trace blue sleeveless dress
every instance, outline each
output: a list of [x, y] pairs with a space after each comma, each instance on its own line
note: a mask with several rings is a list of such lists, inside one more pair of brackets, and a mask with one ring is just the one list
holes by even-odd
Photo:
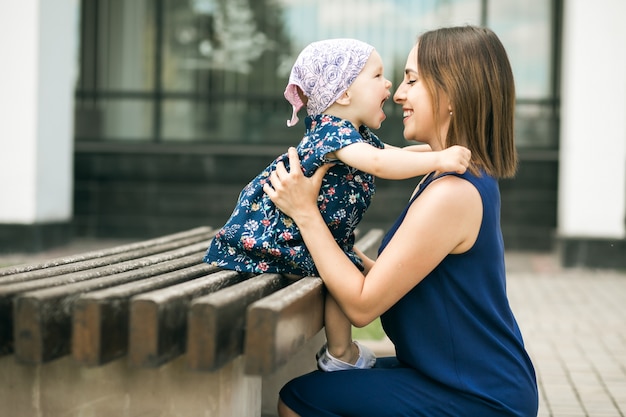
[[[319, 276], [314, 263], [293, 220], [279, 211], [263, 190], [263, 186], [280, 161], [289, 167], [287, 153], [280, 156], [256, 177], [241, 191], [237, 204], [231, 216], [212, 241], [204, 258], [205, 262], [225, 269], [257, 273], [281, 273], [302, 276]], [[323, 179], [318, 200], [318, 207], [334, 238], [355, 265], [362, 269], [362, 262], [353, 249], [355, 237], [354, 232], [367, 209], [375, 192], [374, 176], [347, 165], [336, 159], [329, 159], [328, 154], [355, 143], [366, 143], [378, 148], [384, 148], [384, 144], [364, 125], [358, 131], [349, 121], [328, 115], [319, 115], [305, 118], [306, 132], [297, 149], [303, 171], [306, 176], [310, 176], [323, 164], [334, 163]]]
[[[501, 416], [536, 417], [538, 408], [538, 395], [534, 368], [524, 346], [522, 336], [509, 305], [506, 292], [504, 250], [500, 227], [500, 196], [497, 181], [486, 175], [477, 178], [468, 172], [462, 175], [454, 174], [472, 183], [480, 193], [483, 205], [483, 219], [476, 242], [466, 253], [447, 256], [428, 276], [381, 316], [383, 328], [396, 347], [396, 358], [379, 358], [374, 368], [367, 370], [354, 370], [326, 373], [318, 371], [296, 378], [284, 386], [280, 394], [282, 401], [303, 417], [348, 416], [492, 417]], [[379, 252], [383, 251], [403, 221], [408, 209], [435, 178], [428, 176], [384, 239]]]

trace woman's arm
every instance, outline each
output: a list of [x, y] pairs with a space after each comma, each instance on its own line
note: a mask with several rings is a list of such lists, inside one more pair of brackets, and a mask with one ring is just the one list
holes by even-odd
[[366, 278], [348, 258], [334, 240], [318, 210], [316, 200], [322, 178], [327, 169], [320, 169], [310, 178], [305, 177], [299, 168], [299, 161], [294, 148], [289, 149], [291, 171], [287, 172], [283, 164], [279, 165], [270, 178], [271, 186], [266, 183], [264, 190], [276, 205], [296, 222], [321, 276], [326, 286], [355, 326], [365, 326], [394, 304], [416, 285], [450, 253], [461, 253], [471, 248], [476, 238], [482, 217], [482, 203], [477, 190], [468, 182], [457, 177], [447, 176], [437, 180], [411, 206], [404, 221], [385, 250], [371, 266]]
[[464, 173], [469, 164], [471, 154], [468, 149], [460, 146], [455, 146], [436, 152], [415, 152], [389, 146], [381, 149], [365, 143], [355, 143], [334, 152], [336, 158], [350, 166], [384, 179], [407, 179], [426, 174], [433, 171], [452, 172]]

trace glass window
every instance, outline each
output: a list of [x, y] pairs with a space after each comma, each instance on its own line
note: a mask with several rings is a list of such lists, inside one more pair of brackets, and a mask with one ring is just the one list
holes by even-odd
[[78, 82], [80, 90], [112, 91], [121, 92], [131, 90], [151, 91], [154, 87], [155, 53], [154, 5], [153, 0], [108, 0], [106, 1], [83, 1], [82, 8], [81, 70]]
[[[534, 0], [522, 4], [515, 0], [305, 0], [100, 0], [96, 2], [83, 0], [80, 76], [77, 88], [77, 139], [82, 140], [141, 140], [157, 142], [235, 144], [242, 143], [294, 144], [302, 135], [302, 126], [290, 129], [285, 126], [292, 110], [283, 95], [291, 66], [302, 48], [312, 41], [334, 37], [354, 37], [373, 44], [382, 56], [386, 75], [396, 87], [401, 81], [406, 55], [422, 31], [446, 25], [481, 24], [483, 20], [498, 33], [509, 52], [515, 73], [518, 95], [525, 103], [518, 110], [519, 135], [534, 133], [517, 141], [523, 146], [555, 146], [556, 136], [551, 136], [554, 123], [552, 90], [553, 55], [551, 2]], [[388, 117], [379, 133], [390, 143], [403, 144], [400, 109], [390, 101], [384, 106]], [[93, 126], [87, 126], [86, 120], [97, 121]]]
[[516, 145], [519, 147], [539, 149], [556, 149], [558, 141], [558, 119], [553, 110], [551, 103], [544, 102], [536, 102], [532, 101], [528, 102], [523, 101], [516, 104], [515, 136], [516, 140]]
[[147, 141], [151, 140], [153, 129], [153, 122], [154, 106], [151, 100], [139, 99], [127, 99], [108, 98], [95, 101], [88, 99], [76, 100], [77, 110], [75, 116], [75, 136], [80, 140], [114, 140], [137, 141]]
[[552, 36], [553, 26], [552, 3], [541, 0], [531, 0], [524, 2], [512, 0], [489, 1], [488, 16], [488, 25], [498, 34], [508, 51], [515, 78], [517, 100], [516, 123], [516, 140], [518, 147], [556, 149], [558, 145], [558, 123], [556, 98], [554, 96], [553, 74], [555, 70], [553, 57], [556, 53]]
[[549, 97], [551, 93], [552, 55], [553, 57], [551, 30], [551, 3], [544, 0], [530, 0], [523, 2], [516, 0], [499, 0], [489, 2], [488, 17], [488, 26], [496, 32], [507, 49], [513, 69], [516, 85], [517, 97], [527, 99], [543, 99]]
[[[275, 93], [276, 68], [284, 51], [289, 48], [289, 40], [281, 25], [281, 9], [271, 1], [225, 0], [166, 0], [162, 41], [163, 55], [163, 88], [167, 91], [219, 94], [247, 94], [251, 92]], [[264, 7], [257, 7], [264, 3]]]

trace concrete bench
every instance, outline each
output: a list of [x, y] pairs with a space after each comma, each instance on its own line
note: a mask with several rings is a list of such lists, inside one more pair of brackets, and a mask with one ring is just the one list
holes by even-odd
[[[270, 416], [274, 414], [278, 390], [286, 380], [315, 368], [314, 353], [322, 343], [324, 286], [320, 278], [308, 277], [294, 281], [277, 274], [252, 275], [217, 269], [202, 262], [203, 255], [216, 231], [207, 226], [167, 236], [34, 264], [0, 269], [0, 400], [0, 409], [11, 411], [10, 415], [95, 415]], [[357, 246], [374, 258], [383, 233], [374, 228], [358, 238]]]

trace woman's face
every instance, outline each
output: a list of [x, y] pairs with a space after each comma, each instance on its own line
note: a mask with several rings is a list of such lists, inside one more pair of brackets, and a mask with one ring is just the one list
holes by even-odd
[[440, 142], [445, 139], [450, 119], [450, 110], [446, 95], [440, 92], [439, 118], [440, 124], [439, 129], [435, 124], [432, 105], [432, 99], [425, 85], [418, 72], [417, 63], [417, 44], [409, 54], [407, 59], [403, 81], [398, 87], [394, 95], [394, 101], [402, 106], [403, 112], [404, 138], [411, 141], [417, 141], [429, 144], [433, 150], [439, 150], [445, 145]]

